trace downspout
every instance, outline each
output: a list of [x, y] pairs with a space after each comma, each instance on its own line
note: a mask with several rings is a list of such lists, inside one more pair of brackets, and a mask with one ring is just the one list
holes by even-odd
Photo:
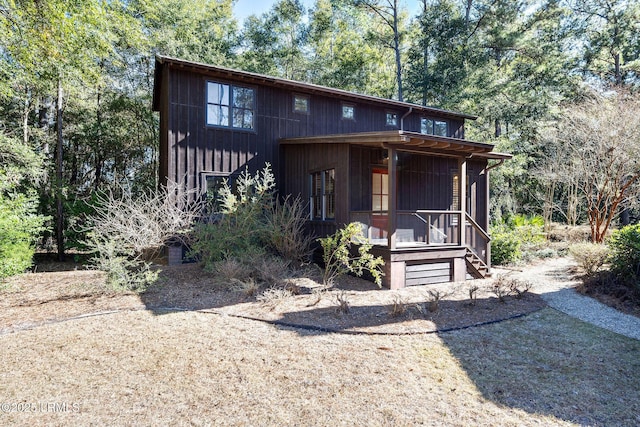
[[413, 109], [413, 107], [409, 107], [409, 110], [401, 117], [400, 122], [400, 130], [403, 131], [404, 131], [404, 119], [412, 113]]
[[506, 159], [502, 158], [498, 160], [498, 162], [490, 166], [488, 166], [485, 168], [485, 172], [489, 172], [490, 170], [495, 168], [503, 164]]

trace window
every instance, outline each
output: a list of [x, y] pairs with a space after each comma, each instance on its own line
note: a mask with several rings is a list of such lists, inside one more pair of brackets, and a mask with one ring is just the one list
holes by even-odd
[[230, 127], [242, 129], [254, 129], [254, 107], [255, 93], [254, 89], [233, 86], [231, 85], [213, 82], [207, 82], [207, 106], [206, 121], [207, 125]]
[[442, 136], [447, 136], [448, 132], [448, 125], [446, 121], [441, 121], [435, 120], [434, 123], [434, 130], [433, 134], [435, 135]]
[[398, 117], [397, 113], [387, 112], [386, 115], [386, 125], [389, 126], [397, 126], [398, 124]]
[[335, 219], [335, 169], [331, 169], [322, 171], [311, 173], [311, 184], [310, 211], [312, 220], [330, 220]]
[[389, 197], [388, 192], [389, 185], [388, 184], [388, 171], [383, 169], [374, 169], [372, 175], [372, 211], [388, 211], [388, 201]]
[[346, 104], [342, 104], [342, 119], [349, 120], [355, 120], [355, 107], [354, 105]]
[[308, 114], [309, 112], [309, 97], [304, 95], [294, 95], [293, 106], [293, 108], [294, 112], [299, 113], [303, 113]]
[[207, 210], [211, 213], [219, 213], [221, 209], [219, 197], [220, 195], [220, 191], [226, 182], [230, 189], [235, 192], [236, 182], [238, 176], [238, 172], [233, 173], [213, 172], [202, 172], [202, 186], [205, 196], [208, 200], [207, 205]]
[[424, 134], [428, 134], [440, 136], [448, 136], [448, 122], [444, 121], [427, 118], [422, 117], [420, 125], [420, 133]]

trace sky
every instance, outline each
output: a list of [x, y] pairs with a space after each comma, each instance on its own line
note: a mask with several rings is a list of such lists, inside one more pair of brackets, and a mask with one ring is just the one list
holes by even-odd
[[[259, 15], [269, 10], [276, 1], [277, 0], [238, 0], [234, 7], [234, 13], [240, 24], [247, 17], [253, 14]], [[404, 0], [400, 3], [409, 9], [410, 15], [415, 15], [419, 10], [421, 0]], [[312, 0], [301, 0], [303, 4], [307, 9], [312, 7], [316, 1]]]

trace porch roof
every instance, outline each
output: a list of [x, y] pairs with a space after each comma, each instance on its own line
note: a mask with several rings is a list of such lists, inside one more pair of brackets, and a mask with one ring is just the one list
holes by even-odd
[[396, 130], [390, 131], [365, 132], [329, 135], [323, 135], [280, 139], [280, 144], [348, 144], [380, 148], [394, 148], [406, 151], [413, 151], [436, 154], [460, 156], [460, 155], [501, 160], [511, 158], [510, 154], [492, 152], [494, 145], [461, 139]]

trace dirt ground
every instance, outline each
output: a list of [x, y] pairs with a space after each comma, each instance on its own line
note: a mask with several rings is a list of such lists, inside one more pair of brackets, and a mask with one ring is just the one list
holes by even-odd
[[[205, 272], [196, 263], [161, 267], [160, 279], [144, 293], [122, 292], [117, 293], [106, 289], [102, 273], [84, 270], [72, 263], [50, 263], [40, 265], [37, 273], [23, 275], [10, 280], [0, 302], [0, 330], [5, 332], [80, 316], [119, 310], [149, 310], [153, 311], [210, 310], [218, 313], [319, 330], [374, 334], [409, 334], [451, 330], [513, 318], [541, 309], [545, 304], [535, 292], [535, 287], [518, 298], [513, 295], [506, 296], [501, 302], [494, 290], [492, 280], [477, 280], [460, 283], [412, 287], [394, 291], [379, 288], [371, 282], [354, 277], [343, 277], [334, 289], [318, 292], [321, 288], [319, 272], [310, 267], [303, 270], [295, 278], [287, 279], [287, 289], [294, 289], [296, 296], [282, 292], [271, 292], [264, 287], [253, 295], [232, 289]], [[477, 288], [473, 294], [474, 300], [469, 299], [471, 288]]]
[[[0, 425], [331, 425], [362, 426], [447, 425], [544, 426], [604, 425], [631, 426], [640, 425], [640, 342], [586, 324], [543, 306], [534, 283], [530, 293], [521, 299], [510, 297], [500, 303], [489, 281], [391, 291], [351, 278], [335, 290], [319, 294], [313, 292], [318, 285], [312, 269], [298, 281], [299, 295], [262, 298], [224, 289], [195, 265], [164, 268], [161, 281], [144, 294], [106, 292], [100, 272], [78, 270], [70, 263], [60, 272], [40, 265], [38, 273], [13, 278], [0, 293]], [[566, 279], [566, 262], [560, 268], [551, 264], [536, 269], [544, 283]], [[480, 287], [475, 305], [470, 305], [468, 291], [472, 283]], [[349, 312], [338, 313], [338, 294], [349, 303]], [[436, 291], [442, 298], [435, 312], [428, 309]]]

